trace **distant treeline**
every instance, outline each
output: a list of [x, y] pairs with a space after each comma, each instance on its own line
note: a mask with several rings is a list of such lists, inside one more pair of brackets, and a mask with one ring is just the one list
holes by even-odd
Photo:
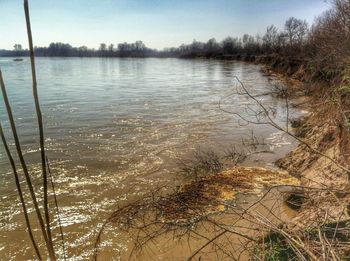
[[[142, 41], [137, 41], [134, 43], [119, 43], [116, 49], [113, 44], [107, 46], [105, 43], [101, 43], [98, 50], [94, 49], [89, 49], [87, 46], [73, 47], [69, 44], [59, 42], [55, 43], [51, 43], [48, 47], [35, 47], [34, 50], [36, 56], [43, 57], [148, 57], [155, 56], [158, 52], [157, 50], [153, 50], [146, 47]], [[0, 56], [14, 57], [21, 56], [28, 56], [29, 54], [28, 50], [22, 48], [21, 44], [15, 44], [13, 50], [0, 50]]]
[[[333, 0], [333, 7], [328, 11], [324, 13], [317, 18], [312, 26], [309, 26], [306, 21], [292, 17], [286, 21], [283, 29], [278, 29], [274, 25], [268, 26], [264, 35], [256, 35], [254, 36], [246, 34], [241, 37], [228, 37], [220, 42], [213, 38], [205, 42], [200, 42], [195, 40], [190, 44], [183, 44], [176, 48], [167, 48], [161, 51], [147, 48], [141, 40], [134, 43], [120, 43], [116, 47], [112, 44], [108, 45], [101, 43], [99, 49], [90, 49], [85, 46], [77, 47], [73, 47], [69, 44], [59, 43], [52, 43], [47, 47], [35, 47], [36, 56], [81, 57], [171, 57], [194, 58], [198, 57], [213, 58], [233, 58], [243, 56], [276, 55], [282, 57], [288, 57], [297, 60], [308, 60], [313, 62], [308, 65], [326, 77], [331, 77], [349, 65], [350, 49], [350, 0]], [[22, 45], [16, 44], [13, 50], [0, 50], [0, 56], [24, 56], [28, 55], [28, 51], [22, 49]]]

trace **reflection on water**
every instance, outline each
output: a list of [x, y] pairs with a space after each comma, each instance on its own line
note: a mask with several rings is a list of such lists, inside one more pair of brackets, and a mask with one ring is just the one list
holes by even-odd
[[[181, 180], [176, 173], [176, 160], [199, 146], [209, 146], [219, 149], [227, 145], [237, 143], [253, 128], [256, 135], [269, 139], [276, 154], [271, 155], [256, 155], [245, 164], [269, 165], [291, 148], [291, 142], [285, 136], [266, 126], [240, 126], [233, 117], [218, 110], [219, 99], [232, 93], [233, 76], [238, 76], [254, 93], [265, 93], [272, 83], [260, 73], [259, 66], [240, 62], [222, 61], [166, 59], [109, 59], [87, 58], [37, 58], [38, 81], [45, 126], [47, 150], [56, 185], [65, 234], [68, 242], [69, 256], [80, 260], [91, 256], [91, 245], [101, 224], [116, 207], [132, 200], [162, 184], [174, 185]], [[31, 90], [30, 68], [28, 59], [15, 63], [12, 59], [0, 58], [0, 66], [4, 76], [26, 158], [35, 183], [41, 183], [38, 145], [38, 134]], [[23, 229], [23, 219], [17, 198], [11, 170], [1, 145], [0, 150], [0, 255], [7, 260], [33, 256], [27, 235]], [[277, 122], [284, 122], [284, 103], [264, 95], [263, 102], [277, 108]], [[1, 117], [9, 141], [13, 146], [3, 103], [1, 103]], [[229, 100], [231, 106], [237, 106], [246, 101], [234, 96]], [[54, 231], [59, 231], [55, 222]]]

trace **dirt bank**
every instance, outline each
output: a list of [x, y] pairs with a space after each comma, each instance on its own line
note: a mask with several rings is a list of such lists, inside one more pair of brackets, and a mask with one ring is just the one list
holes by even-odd
[[[308, 115], [299, 119], [292, 119], [292, 125], [294, 128], [293, 133], [303, 141], [299, 146], [285, 157], [277, 161], [277, 165], [286, 170], [292, 175], [299, 178], [302, 186], [309, 188], [321, 188], [326, 190], [322, 193], [318, 191], [307, 196], [312, 197], [314, 202], [313, 204], [305, 204], [300, 212], [290, 223], [299, 226], [308, 226], [319, 218], [324, 217], [326, 212], [330, 215], [339, 216], [338, 214], [349, 205], [350, 199], [346, 192], [350, 192], [349, 187], [349, 173], [335, 164], [337, 163], [349, 170], [350, 154], [350, 133], [344, 124], [343, 109], [340, 104], [333, 100], [331, 87], [323, 83], [319, 82], [305, 81], [312, 78], [303, 71], [304, 65], [299, 65], [299, 67], [293, 69], [294, 73], [290, 75], [289, 73], [291, 66], [284, 63], [281, 64], [277, 61], [273, 62], [275, 67], [268, 66], [265, 70], [268, 74], [276, 71], [281, 72], [287, 72], [284, 74], [272, 74], [272, 76], [281, 78], [287, 76], [286, 80], [291, 88], [293, 93], [303, 93], [307, 98], [307, 103], [303, 103], [303, 109], [309, 111]], [[340, 192], [330, 199], [327, 194], [327, 190], [339, 191]], [[342, 218], [349, 218], [346, 215]], [[337, 102], [341, 103], [341, 99]]]
[[[307, 256], [311, 259], [318, 260], [348, 260], [350, 256], [350, 189], [349, 182], [350, 144], [349, 119], [346, 113], [349, 109], [349, 95], [343, 91], [349, 83], [338, 82], [322, 82], [315, 80], [315, 75], [308, 74], [303, 63], [293, 64], [277, 59], [265, 59], [261, 61], [268, 65], [265, 69], [266, 73], [276, 77], [287, 77], [285, 81], [294, 82], [291, 86], [292, 91], [302, 93], [307, 97], [307, 103], [303, 103], [304, 109], [309, 110], [308, 116], [292, 120], [293, 133], [302, 141], [296, 149], [292, 151], [285, 157], [277, 161], [277, 165], [299, 179], [302, 188], [299, 195], [302, 200], [301, 207], [296, 216], [286, 223], [284, 232], [298, 240], [302, 255]], [[286, 247], [286, 236], [284, 236], [282, 247]], [[281, 236], [281, 231], [277, 231], [277, 235]]]

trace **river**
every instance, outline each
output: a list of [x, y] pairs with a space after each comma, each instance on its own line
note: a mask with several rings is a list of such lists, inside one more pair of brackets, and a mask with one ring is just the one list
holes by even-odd
[[[139, 58], [37, 58], [38, 87], [44, 120], [47, 152], [55, 182], [63, 227], [67, 241], [68, 255], [73, 260], [85, 260], [92, 256], [91, 248], [96, 236], [97, 230], [113, 210], [140, 197], [151, 189], [164, 184], [173, 187], [184, 180], [178, 173], [178, 159], [189, 155], [198, 148], [211, 148], [219, 151], [226, 147], [238, 144], [253, 131], [255, 135], [268, 141], [271, 153], [256, 154], [250, 157], [242, 164], [274, 168], [273, 162], [291, 150], [295, 144], [287, 137], [267, 125], [251, 126], [242, 126], [233, 115], [228, 114], [219, 109], [219, 101], [226, 97], [225, 105], [237, 110], [250, 101], [239, 95], [233, 95], [235, 75], [255, 94], [264, 94], [270, 90], [273, 82], [261, 72], [259, 65], [234, 61]], [[21, 62], [14, 62], [12, 58], [0, 58], [0, 65], [13, 109], [20, 139], [33, 181], [38, 186], [41, 180], [38, 131], [31, 89], [30, 63], [28, 57]], [[13, 175], [2, 145], [0, 145], [0, 257], [5, 260], [19, 260], [34, 258], [30, 243], [24, 228], [24, 222], [14, 183]], [[276, 108], [275, 120], [282, 125], [286, 123], [286, 109], [284, 101], [268, 95], [263, 95], [259, 98], [268, 106]], [[1, 101], [1, 120], [14, 155], [15, 151], [3, 102]], [[58, 235], [57, 221], [54, 216], [54, 233]], [[296, 113], [290, 110], [291, 117]], [[42, 191], [38, 190], [39, 199]]]

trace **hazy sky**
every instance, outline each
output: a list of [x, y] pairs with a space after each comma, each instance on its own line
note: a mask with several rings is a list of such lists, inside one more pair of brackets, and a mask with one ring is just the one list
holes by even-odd
[[[117, 44], [124, 41], [131, 42], [142, 40], [148, 47], [161, 49], [165, 47], [178, 46], [183, 43], [190, 43], [195, 39], [199, 41], [206, 41], [214, 36], [219, 42], [226, 36], [240, 36], [245, 33], [254, 34], [263, 33], [268, 25], [273, 24], [282, 28], [286, 19], [291, 16], [305, 19], [311, 24], [316, 16], [329, 8], [329, 4], [322, 0], [29, 0], [34, 41], [35, 46], [46, 46], [51, 42], [62, 42], [77, 46], [85, 45], [91, 48], [97, 48], [101, 42]], [[0, 0], [0, 49], [12, 49], [15, 43], [20, 43], [23, 47], [27, 48], [24, 13], [22, 0]]]

